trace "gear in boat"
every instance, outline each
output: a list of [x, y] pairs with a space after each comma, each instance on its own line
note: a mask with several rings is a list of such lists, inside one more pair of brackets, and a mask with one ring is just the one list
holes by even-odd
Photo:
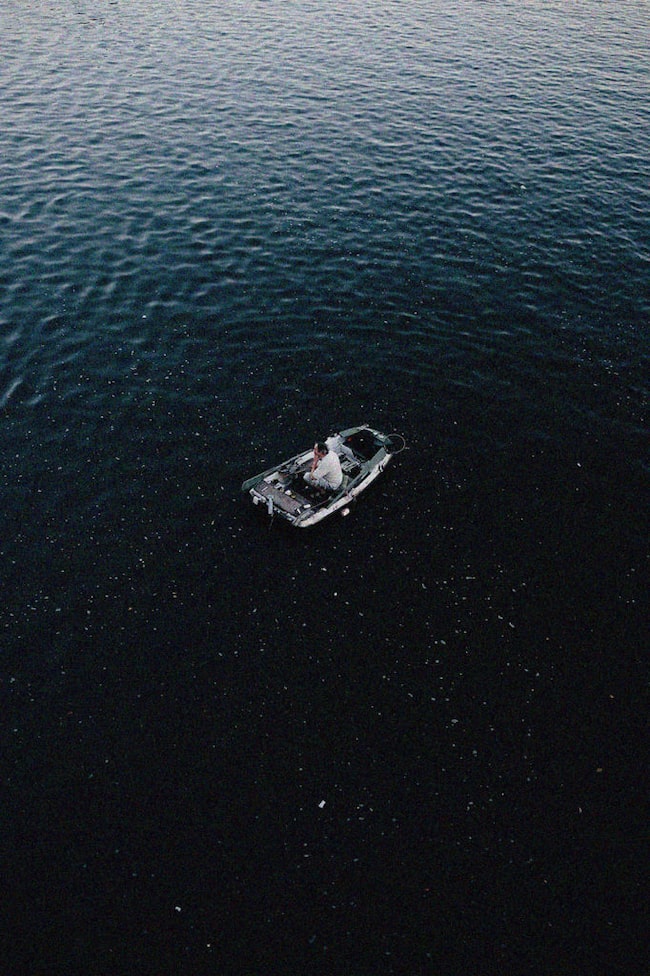
[[313, 449], [308, 449], [244, 482], [241, 490], [248, 491], [254, 505], [264, 505], [270, 516], [277, 515], [297, 527], [304, 528], [315, 524], [337, 511], [346, 512], [347, 506], [379, 476], [395, 455], [404, 449], [405, 443], [400, 434], [385, 434], [366, 425], [362, 425], [344, 430], [326, 439], [327, 447], [338, 455], [343, 475], [341, 486], [333, 491], [325, 491], [307, 483], [303, 476], [310, 470], [313, 459]]

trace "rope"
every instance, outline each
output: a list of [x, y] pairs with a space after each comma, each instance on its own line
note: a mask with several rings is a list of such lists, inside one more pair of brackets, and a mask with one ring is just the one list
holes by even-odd
[[387, 436], [387, 440], [391, 441], [395, 438], [399, 438], [403, 444], [398, 449], [389, 451], [392, 454], [398, 454], [407, 448], [405, 438], [401, 434], [397, 433], [391, 433]]

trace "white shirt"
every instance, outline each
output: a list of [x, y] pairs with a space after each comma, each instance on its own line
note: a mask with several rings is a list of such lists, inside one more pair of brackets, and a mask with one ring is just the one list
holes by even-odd
[[330, 450], [324, 457], [319, 460], [313, 472], [314, 476], [323, 480], [333, 489], [337, 489], [341, 485], [343, 478], [341, 466], [338, 456], [334, 451]]

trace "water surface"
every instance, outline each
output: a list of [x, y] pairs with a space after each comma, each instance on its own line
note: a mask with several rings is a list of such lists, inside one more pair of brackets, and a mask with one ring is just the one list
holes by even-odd
[[[13, 883], [8, 914], [11, 964], [33, 972], [412, 973], [504, 972], [628, 973], [642, 969], [640, 759], [645, 667], [650, 133], [647, 5], [640, 3], [352, 2], [77, 3], [0, 4], [4, 56], [0, 74], [0, 406], [2, 410], [2, 604], [6, 854]], [[410, 447], [348, 517], [303, 534], [268, 525], [239, 495], [240, 481], [334, 429], [365, 421], [402, 433]]]

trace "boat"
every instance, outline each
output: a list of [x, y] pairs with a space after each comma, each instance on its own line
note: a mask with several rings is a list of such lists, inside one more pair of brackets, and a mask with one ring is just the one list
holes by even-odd
[[341, 486], [330, 493], [305, 483], [304, 474], [310, 470], [314, 455], [312, 446], [242, 483], [242, 491], [248, 492], [254, 505], [265, 507], [269, 517], [277, 516], [297, 528], [306, 528], [314, 525], [337, 512], [345, 515], [349, 513], [349, 505], [384, 471], [395, 455], [405, 448], [404, 438], [398, 434], [385, 434], [363, 423], [327, 437], [326, 446], [338, 454], [343, 475]]

